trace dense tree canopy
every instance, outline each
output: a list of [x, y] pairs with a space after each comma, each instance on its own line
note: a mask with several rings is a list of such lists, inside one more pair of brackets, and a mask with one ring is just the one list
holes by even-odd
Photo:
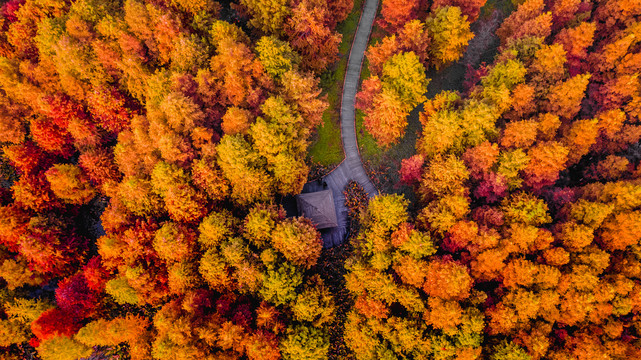
[[241, 0], [236, 4], [207, 0], [187, 1], [9, 0], [0, 5], [0, 354], [3, 359], [39, 358], [44, 360], [113, 357], [137, 359], [361, 359], [641, 359], [641, 84], [641, 4], [627, 0], [517, 0], [496, 31], [498, 51], [492, 62], [469, 68], [463, 91], [446, 90], [427, 98], [428, 75], [459, 61], [472, 37], [471, 21], [489, 21], [484, 0], [383, 1], [372, 41], [365, 54], [370, 77], [363, 79], [356, 101], [366, 129], [385, 150], [404, 139], [408, 114], [422, 103], [416, 151], [399, 160], [399, 194], [381, 194], [370, 199], [354, 181], [344, 190], [351, 225], [346, 243], [337, 249], [323, 249], [322, 233], [305, 217], [289, 216], [281, 204], [302, 191], [312, 166], [306, 153], [318, 127], [327, 122], [328, 92], [343, 68], [335, 63], [343, 57], [339, 22], [359, 17], [350, 0]]

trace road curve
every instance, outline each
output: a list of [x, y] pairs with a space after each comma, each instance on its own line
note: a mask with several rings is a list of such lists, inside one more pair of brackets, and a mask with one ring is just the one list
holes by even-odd
[[367, 48], [372, 27], [378, 8], [378, 0], [365, 0], [365, 2], [354, 39], [351, 48], [344, 82], [340, 114], [341, 124], [341, 134], [345, 156], [345, 160], [340, 165], [345, 173], [354, 180], [360, 183], [371, 197], [379, 193], [376, 188], [372, 183], [363, 167], [358, 147], [355, 125], [355, 98], [359, 83], [361, 68], [365, 51]]
[[[371, 30], [378, 6], [378, 0], [366, 0], [350, 52], [344, 83], [340, 115], [341, 125], [341, 134], [345, 158], [342, 163], [323, 179], [328, 188], [332, 190], [337, 216], [338, 226], [321, 232], [325, 247], [331, 247], [341, 244], [347, 235], [348, 225], [348, 213], [342, 192], [349, 181], [354, 180], [361, 184], [370, 197], [378, 196], [378, 191], [369, 178], [362, 164], [358, 148], [355, 126], [355, 112], [354, 103], [359, 81], [363, 57], [368, 44]], [[325, 189], [325, 186], [314, 181], [306, 184], [302, 192], [312, 192]]]

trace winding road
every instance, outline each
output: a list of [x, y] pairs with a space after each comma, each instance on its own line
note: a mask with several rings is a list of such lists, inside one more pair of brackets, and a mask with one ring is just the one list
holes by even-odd
[[[357, 92], [364, 53], [367, 48], [372, 27], [378, 7], [378, 0], [366, 0], [360, 19], [350, 52], [344, 81], [340, 115], [341, 125], [341, 134], [345, 158], [342, 163], [323, 179], [327, 184], [328, 188], [332, 190], [338, 218], [338, 227], [322, 231], [325, 247], [331, 247], [343, 243], [348, 227], [347, 210], [342, 193], [349, 180], [354, 180], [361, 184], [370, 197], [376, 196], [378, 191], [369, 178], [363, 166], [358, 148], [355, 125], [355, 110], [354, 105], [356, 92]], [[312, 182], [305, 185], [303, 192], [311, 192], [323, 189], [317, 182]]]

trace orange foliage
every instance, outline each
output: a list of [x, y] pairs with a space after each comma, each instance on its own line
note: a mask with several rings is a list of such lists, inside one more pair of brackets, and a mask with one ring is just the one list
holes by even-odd
[[380, 300], [374, 299], [366, 296], [366, 295], [362, 295], [357, 297], [354, 306], [357, 311], [363, 315], [369, 318], [384, 319], [388, 317], [390, 309]]
[[213, 73], [223, 81], [215, 84], [222, 96], [221, 102], [235, 106], [251, 105], [250, 97], [255, 81], [261, 81], [269, 76], [264, 71], [260, 62], [256, 60], [250, 48], [245, 44], [228, 39], [223, 39], [217, 48], [217, 55], [211, 59], [211, 68]]
[[542, 255], [544, 259], [547, 264], [554, 266], [561, 266], [569, 263], [570, 259], [570, 253], [564, 249], [560, 247], [553, 247], [545, 250]]
[[376, 140], [381, 147], [386, 147], [396, 143], [404, 134], [407, 123], [407, 116], [406, 105], [395, 95], [387, 91], [383, 91], [374, 97], [371, 110], [367, 114], [364, 119], [364, 124], [367, 130]]
[[378, 22], [381, 27], [391, 33], [395, 33], [407, 22], [413, 19], [417, 18], [417, 12], [421, 3], [417, 0], [383, 0], [381, 12], [382, 19]]
[[[400, 53], [400, 47], [395, 34], [382, 39], [380, 42], [369, 47], [366, 52], [366, 56], [368, 61], [368, 67], [371, 73], [376, 76], [380, 76], [382, 72], [383, 64], [395, 54]], [[365, 90], [365, 81], [369, 81], [373, 77], [368, 77], [363, 83], [363, 87]]]
[[592, 165], [585, 170], [584, 173], [587, 178], [595, 180], [614, 180], [625, 177], [624, 175], [627, 173], [631, 166], [630, 161], [624, 157], [613, 155], [608, 155], [605, 159], [601, 160], [597, 163]]
[[0, 141], [12, 143], [23, 143], [26, 132], [25, 125], [23, 120], [24, 114], [22, 107], [12, 103], [7, 99], [0, 97]]
[[559, 116], [565, 119], [572, 119], [577, 115], [580, 109], [583, 98], [591, 76], [590, 74], [576, 76], [552, 86], [547, 96], [547, 101], [545, 104], [546, 111]]
[[429, 311], [424, 313], [424, 318], [426, 323], [438, 329], [442, 329], [447, 331], [451, 330], [462, 323], [463, 310], [457, 301], [448, 301], [433, 297], [428, 299]]
[[428, 57], [431, 40], [429, 32], [426, 28], [424, 23], [423, 23], [418, 20], [413, 20], [406, 23], [402, 29], [398, 33], [398, 46], [405, 52], [414, 52], [419, 57], [419, 61], [424, 65], [426, 69], [429, 67], [429, 61]]
[[451, 252], [456, 252], [464, 248], [478, 236], [478, 226], [475, 222], [471, 221], [463, 221], [458, 222], [449, 229], [446, 239], [444, 240], [443, 247], [447, 250]]
[[222, 118], [222, 122], [221, 126], [224, 133], [232, 135], [240, 133], [241, 134], [246, 134], [249, 129], [252, 117], [250, 112], [244, 109], [236, 107], [230, 107]]
[[323, 114], [329, 106], [325, 96], [320, 97], [321, 91], [319, 85], [320, 81], [310, 73], [306, 74], [301, 74], [295, 71], [289, 71], [282, 75], [283, 88], [281, 92], [281, 96], [293, 105], [304, 119], [304, 126], [310, 129], [315, 128], [323, 122]]
[[534, 144], [536, 138], [539, 125], [536, 121], [530, 120], [522, 120], [524, 121], [509, 122], [506, 126], [500, 137], [500, 143], [503, 148], [528, 148]]
[[341, 34], [331, 30], [325, 23], [325, 18], [331, 18], [326, 1], [306, 0], [301, 0], [292, 10], [292, 14], [289, 18], [285, 26], [285, 31], [289, 38], [292, 48], [300, 53], [305, 61], [303, 63], [306, 67], [314, 71], [319, 72], [325, 69], [332, 64], [338, 59], [338, 46], [341, 40]]
[[328, 20], [331, 21], [330, 28], [334, 28], [336, 26], [332, 26], [336, 23], [339, 23], [346, 19], [350, 12], [351, 12], [354, 5], [352, 0], [327, 0], [329, 11], [327, 12], [331, 15]]
[[224, 200], [230, 193], [230, 185], [228, 180], [224, 176], [221, 170], [215, 166], [215, 161], [204, 159], [199, 159], [192, 166], [192, 175], [195, 186], [196, 185], [206, 192], [210, 199], [217, 201]]
[[512, 109], [506, 116], [513, 120], [517, 120], [525, 117], [532, 113], [536, 109], [535, 94], [535, 90], [533, 87], [526, 84], [519, 84], [515, 86], [512, 92]]
[[543, 113], [538, 116], [539, 128], [539, 136], [541, 140], [552, 140], [556, 137], [557, 131], [561, 124], [561, 122], [558, 116], [553, 114], [547, 113]]
[[483, 174], [489, 171], [493, 167], [497, 160], [499, 155], [499, 150], [497, 144], [493, 144], [487, 141], [486, 141], [478, 145], [467, 149], [463, 155], [463, 160], [470, 171], [471, 176], [475, 178], [481, 178]]
[[48, 155], [39, 147], [34, 143], [30, 141], [25, 141], [24, 143], [18, 144], [7, 145], [2, 148], [3, 154], [7, 160], [9, 160], [11, 165], [15, 167], [18, 172], [27, 175], [31, 175], [46, 170], [52, 165], [53, 157]]
[[633, 212], [626, 212], [618, 214], [604, 222], [599, 231], [599, 239], [605, 249], [610, 251], [617, 250], [624, 250], [626, 247], [637, 244], [641, 241], [641, 212], [637, 211]]
[[308, 218], [301, 218], [289, 219], [277, 225], [272, 234], [272, 242], [274, 247], [283, 253], [288, 260], [295, 264], [306, 268], [310, 268], [316, 264], [322, 248], [322, 240], [319, 233]]
[[[554, 43], [562, 45], [567, 54], [569, 72], [572, 76], [582, 71], [587, 67], [583, 64], [587, 58], [587, 49], [593, 44], [596, 27], [595, 23], [582, 22], [579, 26], [572, 28], [563, 28], [555, 38]], [[574, 0], [565, 0], [568, 1], [576, 1]]]
[[544, 0], [528, 0], [518, 6], [517, 10], [512, 13], [503, 23], [500, 28], [495, 32], [500, 39], [502, 44], [506, 44], [509, 39], [514, 37], [519, 31], [525, 31], [528, 25], [531, 26], [530, 21], [531, 21], [543, 13], [545, 5]]
[[495, 279], [506, 265], [504, 262], [508, 255], [506, 252], [500, 249], [489, 249], [478, 254], [471, 263], [471, 272], [476, 280], [490, 280]]
[[516, 288], [519, 286], [523, 286], [527, 287], [532, 285], [535, 281], [538, 270], [535, 264], [525, 259], [514, 259], [509, 261], [506, 267], [501, 272], [503, 279], [503, 285], [509, 288]]
[[248, 359], [253, 360], [277, 360], [281, 359], [281, 354], [279, 348], [279, 339], [275, 334], [265, 331], [257, 331], [243, 341]]
[[78, 164], [87, 175], [92, 182], [94, 184], [99, 187], [108, 182], [119, 182], [122, 176], [117, 167], [114, 160], [113, 153], [105, 148], [95, 148], [81, 154], [78, 160]]
[[599, 90], [593, 94], [600, 111], [615, 109], [621, 107], [628, 102], [631, 98], [637, 94], [641, 86], [637, 75], [622, 75], [608, 80], [597, 89]]
[[564, 169], [569, 153], [567, 148], [556, 142], [544, 142], [536, 145], [528, 151], [528, 156], [531, 160], [523, 171], [526, 184], [534, 189], [539, 189], [545, 186], [552, 185], [558, 178], [560, 171]]
[[56, 197], [51, 190], [48, 181], [43, 177], [35, 177], [24, 175], [16, 182], [15, 182], [11, 188], [15, 202], [23, 206], [31, 209], [35, 211], [40, 212], [53, 209], [60, 205], [56, 199]]
[[45, 176], [50, 185], [51, 189], [55, 195], [66, 203], [80, 205], [85, 204], [91, 200], [95, 195], [95, 191], [89, 183], [89, 179], [81, 170], [78, 166], [74, 165], [60, 164], [56, 164], [45, 173]]
[[603, 135], [607, 138], [613, 138], [621, 129], [626, 119], [626, 114], [620, 109], [614, 109], [608, 111], [602, 112], [597, 116], [599, 129]]
[[394, 271], [400, 276], [402, 282], [409, 285], [420, 288], [424, 282], [428, 266], [426, 262], [422, 260], [418, 260], [409, 255], [405, 255], [400, 257], [393, 267]]
[[489, 319], [487, 327], [489, 333], [494, 335], [499, 334], [509, 334], [517, 325], [520, 319], [518, 317], [515, 310], [501, 303], [495, 307], [486, 310], [485, 314]]
[[599, 31], [604, 36], [617, 25], [627, 24], [631, 22], [635, 15], [637, 16], [641, 14], [641, 4], [634, 0], [611, 0], [601, 3], [597, 10], [596, 10], [594, 18], [599, 21], [600, 28]]
[[71, 156], [74, 152], [74, 149], [72, 145], [73, 140], [67, 129], [61, 128], [50, 121], [40, 118], [36, 118], [31, 120], [30, 128], [32, 137], [37, 144], [43, 149], [54, 154], [67, 158]]
[[566, 248], [572, 251], [577, 251], [589, 245], [594, 240], [593, 230], [589, 227], [572, 222], [557, 225], [556, 236], [563, 244]]
[[558, 0], [554, 2], [551, 8], [551, 12], [553, 16], [553, 21], [555, 29], [564, 28], [568, 22], [574, 18], [578, 10], [582, 0]]
[[362, 82], [361, 89], [356, 95], [355, 104], [355, 109], [366, 110], [372, 108], [374, 103], [374, 98], [381, 93], [382, 89], [382, 82], [378, 76], [371, 76]]
[[579, 120], [572, 123], [569, 129], [562, 140], [564, 145], [569, 149], [568, 160], [568, 166], [578, 163], [581, 158], [585, 155], [587, 155], [592, 145], [595, 144], [599, 129], [597, 120]]
[[468, 297], [473, 281], [469, 274], [468, 268], [451, 260], [443, 259], [436, 259], [429, 263], [426, 274], [426, 280], [423, 285], [423, 289], [428, 295], [438, 297], [445, 300], [461, 300]]
[[551, 84], [563, 79], [566, 73], [565, 66], [567, 60], [566, 56], [566, 52], [561, 45], [555, 44], [553, 45], [547, 45], [542, 47], [536, 51], [535, 56], [529, 69], [533, 73], [535, 74], [533, 79], [540, 89], [548, 90], [546, 88]]

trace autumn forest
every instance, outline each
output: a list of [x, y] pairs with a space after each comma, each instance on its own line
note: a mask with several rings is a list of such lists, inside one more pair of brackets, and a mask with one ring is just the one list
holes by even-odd
[[[594, 360], [641, 359], [641, 0], [378, 0], [341, 0], [0, 0], [0, 359], [227, 360], [420, 360]], [[338, 244], [327, 241], [331, 230], [319, 226], [318, 215], [290, 208], [314, 187], [332, 190], [338, 227], [345, 225]], [[362, 165], [378, 190], [368, 194], [355, 177], [338, 190], [330, 174], [343, 169], [351, 151], [364, 157], [376, 148], [387, 184], [367, 160]], [[353, 97], [356, 118], [341, 118], [351, 75], [359, 80]], [[349, 62], [359, 43], [365, 46], [363, 64]], [[349, 125], [360, 145], [353, 150], [346, 138]], [[376, 15], [367, 25], [366, 6]]]

